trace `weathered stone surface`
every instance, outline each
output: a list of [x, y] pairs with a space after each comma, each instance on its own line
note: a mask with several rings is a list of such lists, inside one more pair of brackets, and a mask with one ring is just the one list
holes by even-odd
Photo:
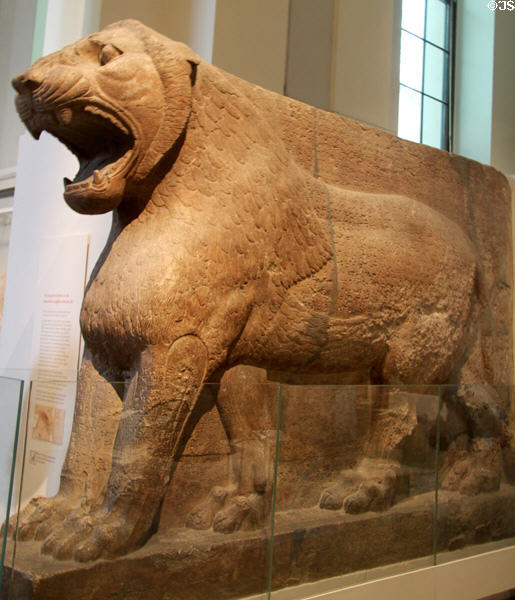
[[[107, 600], [147, 600], [150, 596], [166, 600], [190, 600], [235, 599], [267, 591], [270, 542], [266, 530], [235, 533], [230, 536], [211, 532], [176, 529], [164, 535], [158, 534], [144, 547], [124, 557], [81, 565], [71, 561], [56, 561], [40, 554], [38, 544], [31, 541], [17, 546], [17, 559], [10, 599], [23, 600], [81, 600], [88, 598]], [[435, 506], [433, 494], [422, 494], [381, 513], [372, 512], [356, 515], [348, 515], [317, 509], [303, 509], [283, 512], [278, 517], [275, 530], [272, 588], [277, 589], [429, 555], [433, 552], [433, 542]], [[513, 487], [503, 486], [498, 493], [469, 497], [453, 492], [442, 492], [439, 497], [438, 538], [437, 552], [455, 550], [469, 544], [475, 544], [515, 536], [515, 493]], [[5, 587], [9, 585], [11, 570], [7, 569]]]
[[[184, 45], [170, 41], [132, 20], [115, 24], [39, 61], [14, 80], [19, 114], [35, 137], [45, 128], [76, 152], [81, 166], [74, 182], [65, 182], [65, 201], [76, 211], [94, 214], [113, 210], [113, 231], [88, 285], [80, 320], [87, 349], [81, 369], [72, 437], [57, 498], [34, 500], [21, 516], [20, 538], [43, 540], [42, 550], [60, 560], [87, 562], [128, 553], [187, 522], [191, 541], [206, 539], [200, 528], [233, 533], [236, 554], [240, 531], [266, 524], [271, 505], [280, 381], [283, 393], [276, 500], [279, 511], [312, 510], [316, 518], [329, 519], [316, 506], [324, 492], [328, 508], [346, 507], [354, 514], [388, 506], [397, 499], [429, 489], [430, 457], [434, 451], [437, 413], [423, 386], [402, 397], [404, 384], [510, 383], [512, 379], [512, 277], [509, 185], [499, 172], [457, 156], [401, 140], [386, 133], [268, 92], [208, 65]], [[490, 491], [511, 471], [512, 441], [504, 419], [510, 404], [506, 393], [484, 386], [489, 399], [454, 388], [443, 398], [446, 409], [445, 485], [468, 494]], [[398, 392], [342, 386], [346, 384], [395, 384]], [[486, 463], [492, 471], [483, 478]]]

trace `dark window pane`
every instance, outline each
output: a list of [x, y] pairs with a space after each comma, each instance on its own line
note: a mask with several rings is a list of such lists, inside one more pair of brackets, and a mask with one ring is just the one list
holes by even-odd
[[423, 92], [440, 100], [447, 102], [447, 72], [448, 54], [445, 52], [425, 42], [424, 63], [424, 81]]
[[446, 105], [431, 98], [424, 96], [423, 99], [422, 126], [422, 143], [439, 148], [446, 148], [445, 138]]
[[448, 29], [449, 9], [448, 1], [442, 0], [427, 0], [426, 19], [425, 38], [429, 41], [443, 48], [448, 49], [448, 37], [447, 33]]

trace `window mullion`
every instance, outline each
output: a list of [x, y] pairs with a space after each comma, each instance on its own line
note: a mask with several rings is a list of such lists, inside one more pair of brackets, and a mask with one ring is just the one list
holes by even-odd
[[423, 143], [424, 119], [424, 108], [425, 86], [425, 57], [426, 53], [427, 15], [428, 6], [427, 5], [427, 0], [425, 0], [424, 21], [424, 37], [423, 41], [422, 62], [422, 83], [421, 90], [422, 94], [421, 101], [421, 108], [420, 131], [420, 142]]
[[456, 22], [457, 0], [449, 0], [449, 10], [448, 14], [449, 22], [447, 30], [449, 51], [448, 66], [448, 78], [447, 117], [448, 121], [447, 132], [447, 138], [448, 150], [452, 153], [454, 142], [454, 102], [455, 60], [454, 60], [456, 49]]

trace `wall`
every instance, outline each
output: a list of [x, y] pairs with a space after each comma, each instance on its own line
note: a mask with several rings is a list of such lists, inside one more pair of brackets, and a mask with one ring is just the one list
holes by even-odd
[[188, 35], [190, 23], [191, 0], [150, 0], [146, 2], [139, 0], [103, 0], [100, 21], [101, 27], [124, 18], [135, 18], [161, 33], [178, 41], [188, 42]]
[[216, 0], [153, 0], [143, 3], [138, 0], [104, 0], [101, 13], [100, 22], [101, 27], [124, 18], [134, 18], [165, 35], [175, 40], [183, 42], [189, 45], [206, 60], [211, 61], [212, 57], [213, 37], [216, 4]]
[[16, 164], [18, 138], [24, 132], [24, 128], [17, 116], [14, 106], [14, 91], [9, 83], [13, 76], [25, 69], [31, 62], [33, 31], [37, 0], [0, 0], [0, 79], [1, 83], [0, 92], [0, 172], [6, 169], [13, 170]]
[[100, 20], [102, 26], [123, 18], [135, 18], [173, 39], [187, 43], [205, 59], [230, 72], [269, 89], [283, 93], [286, 67], [286, 45], [288, 26], [288, 0], [177, 0], [154, 0], [144, 4], [137, 0], [104, 0]]
[[396, 133], [397, 129], [397, 115], [399, 74], [401, 2], [397, 0], [367, 0], [367, 2], [357, 2], [353, 0], [337, 0], [336, 5], [336, 35], [335, 44], [333, 94], [331, 109], [339, 113]]
[[331, 81], [333, 73], [333, 57], [335, 0], [319, 0], [315, 3], [311, 0], [294, 0], [290, 5], [290, 11], [288, 32], [287, 65], [285, 87], [286, 95], [323, 109], [329, 110], [331, 106]]
[[493, 84], [492, 115], [491, 150], [491, 164], [505, 173], [515, 174], [515, 71], [513, 62], [515, 55], [515, 13], [497, 11], [495, 18], [494, 59]]
[[236, 75], [279, 93], [283, 93], [286, 68], [286, 56], [289, 0], [217, 0], [213, 53], [213, 64]]

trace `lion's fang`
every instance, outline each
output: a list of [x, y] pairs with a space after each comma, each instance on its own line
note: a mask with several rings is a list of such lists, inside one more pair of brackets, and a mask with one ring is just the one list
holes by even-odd
[[95, 185], [100, 185], [104, 182], [104, 178], [102, 174], [101, 174], [99, 170], [95, 170], [93, 174], [93, 181]]

